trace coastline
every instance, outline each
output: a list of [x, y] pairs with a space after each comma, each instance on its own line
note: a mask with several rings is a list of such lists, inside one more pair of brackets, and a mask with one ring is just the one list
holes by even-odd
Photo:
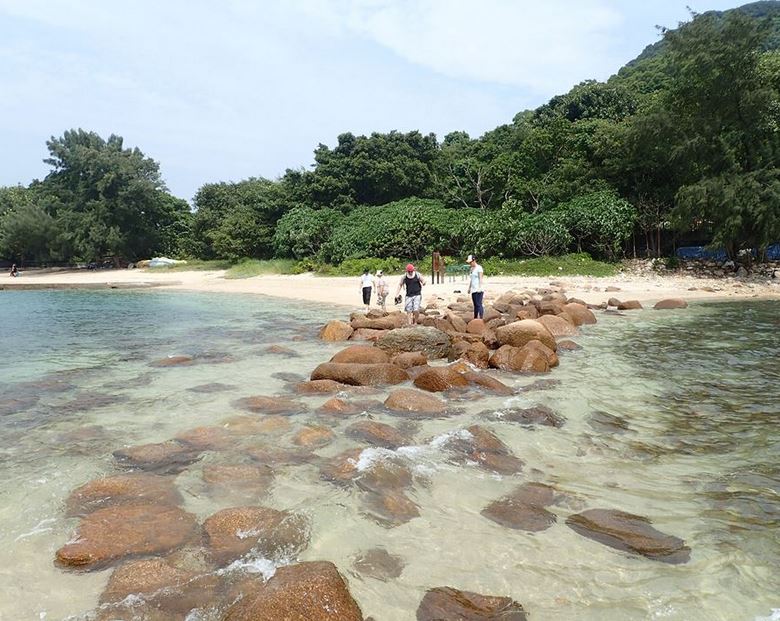
[[[265, 275], [242, 279], [225, 279], [223, 271], [182, 271], [126, 270], [102, 271], [75, 270], [44, 272], [24, 272], [20, 278], [0, 280], [0, 291], [26, 290], [101, 289], [161, 289], [204, 292], [258, 294], [280, 298], [356, 308], [361, 306], [359, 282], [358, 277], [330, 277], [311, 274], [293, 275]], [[668, 298], [682, 298], [688, 300], [721, 300], [755, 298], [780, 299], [780, 282], [741, 280], [735, 278], [709, 279], [680, 274], [653, 274], [621, 273], [611, 277], [567, 276], [555, 277], [487, 276], [485, 280], [486, 300], [498, 296], [507, 291], [553, 287], [563, 288], [569, 297], [578, 298], [590, 304], [600, 304], [614, 296], [622, 301], [635, 300], [645, 304]], [[428, 300], [434, 296], [449, 303], [466, 294], [468, 284], [464, 278], [432, 285], [428, 276], [429, 283], [424, 290], [424, 300]], [[390, 275], [388, 279], [393, 293], [399, 275]]]

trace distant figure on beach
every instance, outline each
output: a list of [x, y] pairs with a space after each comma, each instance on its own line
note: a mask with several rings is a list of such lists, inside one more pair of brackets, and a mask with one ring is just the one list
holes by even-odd
[[374, 284], [372, 276], [370, 275], [370, 271], [367, 266], [364, 270], [360, 280], [362, 293], [363, 304], [364, 304], [366, 313], [368, 313], [370, 306], [370, 302], [372, 291]]
[[19, 273], [16, 264], [13, 264], [9, 273], [10, 278], [11, 277], [18, 277]]
[[382, 270], [377, 270], [374, 281], [374, 286], [376, 290], [377, 302], [383, 311], [386, 311], [386, 299], [389, 293], [389, 286], [386, 280], [384, 279]]
[[408, 319], [408, 324], [412, 325], [417, 323], [421, 306], [422, 295], [422, 286], [426, 284], [425, 280], [422, 275], [417, 272], [414, 265], [410, 263], [406, 267], [406, 272], [399, 282], [395, 295], [398, 296], [402, 287], [405, 287], [405, 309]]
[[469, 286], [467, 291], [471, 294], [474, 311], [474, 319], [478, 318], [482, 319], [484, 315], [483, 300], [484, 293], [483, 282], [483, 277], [484, 271], [482, 266], [478, 264], [476, 256], [468, 254], [467, 261], [470, 265]]

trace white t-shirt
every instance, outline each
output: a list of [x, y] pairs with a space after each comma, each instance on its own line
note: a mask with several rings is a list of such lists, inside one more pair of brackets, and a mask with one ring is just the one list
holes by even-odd
[[481, 265], [477, 264], [475, 267], [471, 268], [470, 275], [470, 289], [471, 293], [482, 292], [483, 288], [480, 283], [480, 276], [484, 271]]
[[365, 288], [369, 287], [373, 287], [373, 277], [369, 274], [364, 274], [361, 278], [362, 287]]

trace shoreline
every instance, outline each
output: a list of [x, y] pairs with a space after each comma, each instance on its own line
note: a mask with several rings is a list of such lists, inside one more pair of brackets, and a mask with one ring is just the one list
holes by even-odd
[[[21, 277], [0, 282], [0, 291], [27, 290], [46, 290], [155, 289], [204, 292], [258, 294], [295, 301], [320, 303], [357, 309], [361, 307], [359, 277], [340, 277], [320, 276], [310, 273], [298, 275], [264, 275], [241, 279], [224, 279], [225, 271], [179, 271], [125, 270], [90, 271], [78, 270], [43, 272], [24, 272]], [[652, 303], [664, 298], [681, 298], [691, 301], [705, 300], [780, 299], [780, 282], [741, 280], [735, 278], [715, 279], [696, 277], [683, 274], [644, 274], [623, 272], [610, 277], [576, 276], [527, 277], [523, 276], [485, 276], [485, 299], [489, 300], [511, 289], [518, 290], [554, 287], [564, 289], [568, 296], [581, 299], [589, 304], [601, 304], [613, 296], [622, 301], [636, 300], [643, 304]], [[462, 278], [432, 285], [429, 279], [423, 291], [424, 301], [444, 301], [448, 303], [466, 295], [468, 283]], [[401, 274], [387, 276], [392, 297]], [[389, 310], [396, 308], [390, 303]]]

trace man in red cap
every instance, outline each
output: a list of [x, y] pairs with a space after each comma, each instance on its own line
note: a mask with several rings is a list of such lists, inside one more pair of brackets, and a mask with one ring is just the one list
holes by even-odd
[[422, 275], [417, 272], [414, 265], [410, 263], [406, 267], [406, 272], [399, 282], [395, 295], [398, 296], [402, 287], [405, 287], [405, 310], [407, 314], [409, 326], [417, 323], [421, 306], [422, 295], [422, 286], [426, 284], [425, 280]]

